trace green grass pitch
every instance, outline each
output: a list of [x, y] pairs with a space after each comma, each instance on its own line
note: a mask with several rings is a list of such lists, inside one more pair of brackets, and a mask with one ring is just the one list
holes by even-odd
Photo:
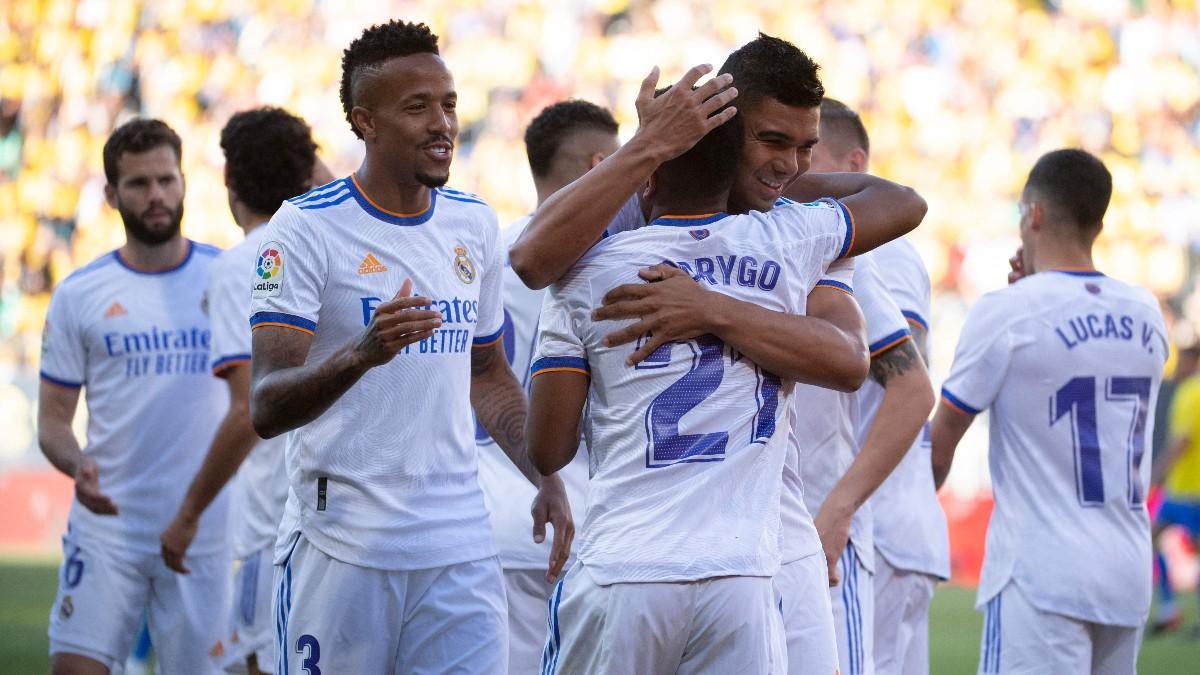
[[[0, 560], [0, 674], [29, 675], [48, 672], [46, 625], [56, 588], [56, 567], [53, 563]], [[973, 609], [974, 590], [944, 586], [935, 595], [930, 619], [931, 641], [931, 672], [935, 675], [962, 675], [976, 672], [982, 616]], [[1194, 675], [1200, 672], [1200, 640], [1189, 634], [1199, 622], [1194, 592], [1182, 596], [1186, 620], [1183, 630], [1163, 637], [1149, 637], [1144, 641], [1139, 664], [1139, 675]]]

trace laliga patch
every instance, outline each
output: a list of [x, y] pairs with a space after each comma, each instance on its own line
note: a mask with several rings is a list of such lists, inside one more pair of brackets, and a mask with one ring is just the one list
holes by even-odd
[[254, 283], [252, 289], [253, 298], [260, 298], [275, 297], [280, 295], [284, 270], [282, 249], [279, 243], [273, 241], [266, 243], [260, 251], [256, 261]]
[[472, 284], [477, 275], [475, 265], [468, 255], [467, 249], [462, 244], [457, 244], [454, 249], [455, 256], [453, 263], [454, 269], [459, 279], [466, 284]]

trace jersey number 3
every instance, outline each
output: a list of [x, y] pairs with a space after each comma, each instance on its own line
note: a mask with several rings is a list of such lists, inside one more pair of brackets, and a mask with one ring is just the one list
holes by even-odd
[[[645, 425], [647, 437], [647, 468], [656, 468], [683, 462], [720, 461], [724, 459], [729, 439], [729, 430], [719, 429], [705, 433], [682, 433], [680, 427], [683, 417], [717, 392], [725, 378], [726, 362], [735, 363], [742, 358], [732, 351], [727, 355], [724, 343], [714, 336], [705, 335], [691, 340], [663, 344], [642, 362], [637, 365], [638, 369], [662, 368], [670, 364], [673, 358], [690, 359], [689, 370], [654, 398], [645, 414]], [[757, 380], [754, 403], [755, 407], [751, 443], [763, 443], [774, 434], [780, 384], [780, 378], [755, 367]]]
[[[1097, 378], [1093, 376], [1074, 377], [1060, 388], [1050, 400], [1050, 425], [1054, 426], [1064, 416], [1070, 415], [1075, 456], [1075, 479], [1079, 502], [1086, 507], [1103, 506], [1105, 498], [1097, 400]], [[1104, 403], [1109, 408], [1129, 402], [1133, 402], [1133, 413], [1127, 434], [1127, 444], [1124, 463], [1127, 474], [1127, 492], [1130, 505], [1136, 508], [1144, 503], [1144, 492], [1140, 476], [1140, 468], [1145, 449], [1147, 419], [1152, 380], [1148, 377], [1112, 377], [1099, 383], [1104, 389]], [[1106, 419], [1113, 415], [1105, 414]]]

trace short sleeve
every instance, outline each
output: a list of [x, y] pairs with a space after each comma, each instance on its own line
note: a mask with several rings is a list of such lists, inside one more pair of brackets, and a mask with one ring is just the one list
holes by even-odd
[[977, 414], [992, 405], [1005, 379], [1014, 347], [1014, 340], [1007, 315], [1012, 314], [1003, 299], [992, 293], [980, 298], [968, 314], [961, 331], [952, 366], [942, 390], [942, 399], [954, 408], [969, 414]]
[[504, 256], [499, 238], [499, 228], [494, 215], [489, 209], [490, 218], [489, 223], [490, 230], [486, 236], [488, 250], [485, 253], [486, 264], [481, 279], [478, 320], [472, 346], [482, 347], [494, 344], [502, 338], [504, 318], [503, 296], [504, 276]]
[[820, 280], [816, 283], [816, 287], [826, 287], [842, 291], [850, 295], [854, 295], [854, 281], [856, 265], [854, 258], [846, 258], [835, 261], [830, 265]]
[[251, 331], [246, 323], [251, 295], [245, 285], [246, 271], [235, 264], [234, 249], [222, 255], [212, 267], [209, 283], [206, 293], [207, 305], [212, 334], [212, 373], [219, 376], [233, 365], [249, 363], [251, 352]]
[[921, 327], [924, 331], [929, 332], [931, 286], [928, 272], [915, 247], [905, 240], [899, 239], [888, 243], [872, 252], [876, 259], [880, 275], [889, 292], [905, 317], [910, 323]]
[[72, 388], [81, 388], [86, 381], [86, 348], [84, 340], [75, 317], [70, 309], [70, 298], [60, 288], [52, 295], [43, 329], [40, 373], [41, 379], [60, 386]]
[[770, 212], [770, 216], [782, 226], [790, 230], [792, 239], [808, 239], [817, 244], [819, 257], [826, 268], [836, 260], [847, 257], [853, 245], [855, 229], [853, 215], [845, 205], [837, 199], [824, 198], [813, 202], [784, 204], [775, 208]]
[[535, 353], [530, 370], [531, 378], [548, 372], [569, 371], [590, 375], [590, 370], [583, 341], [579, 333], [579, 327], [572, 318], [567, 294], [561, 285], [556, 284], [546, 293], [539, 322]]
[[1186, 438], [1191, 439], [1192, 443], [1196, 443], [1200, 424], [1200, 378], [1189, 378], [1178, 390], [1171, 403], [1169, 425], [1169, 437]]
[[906, 319], [887, 289], [879, 273], [878, 265], [870, 253], [858, 258], [854, 278], [855, 296], [863, 312], [866, 323], [867, 337], [870, 354], [874, 357], [912, 337]]
[[297, 208], [285, 202], [272, 218], [258, 248], [252, 268], [244, 273], [250, 282], [250, 323], [252, 327], [277, 326], [294, 329], [311, 334], [315, 332], [319, 319], [321, 292], [327, 279], [327, 253], [323, 249], [314, 228], [307, 227]]

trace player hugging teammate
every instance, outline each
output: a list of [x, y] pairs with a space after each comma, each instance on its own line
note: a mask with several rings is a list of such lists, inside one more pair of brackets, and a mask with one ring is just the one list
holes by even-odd
[[[986, 613], [980, 672], [1132, 673], [1149, 601], [1149, 527], [1145, 509], [1146, 449], [1166, 346], [1162, 318], [1146, 294], [1094, 271], [1090, 253], [1112, 190], [1104, 165], [1080, 150], [1049, 153], [1033, 168], [1021, 199], [1022, 263], [1013, 286], [982, 298], [972, 310], [931, 432], [926, 422], [934, 402], [927, 370], [930, 280], [906, 234], [921, 224], [927, 205], [912, 189], [868, 174], [870, 137], [855, 112], [824, 95], [817, 64], [794, 45], [764, 34], [733, 52], [713, 77], [700, 65], [659, 92], [657, 68], [641, 83], [637, 132], [620, 148], [612, 114], [588, 101], [562, 101], [540, 112], [525, 134], [538, 208], [503, 232], [481, 197], [446, 186], [458, 133], [456, 83], [426, 25], [394, 21], [368, 28], [344, 51], [340, 97], [347, 122], [366, 150], [358, 170], [339, 179], [326, 173], [304, 121], [271, 107], [234, 115], [222, 135], [231, 212], [247, 238], [225, 254], [182, 238], [181, 140], [162, 122], [141, 119], [118, 128], [104, 148], [107, 199], [124, 220], [127, 243], [68, 277], [54, 292], [45, 331], [38, 439], [48, 459], [77, 485], [50, 629], [53, 673], [119, 673], [145, 613], [163, 672], [446, 673], [928, 673], [928, 607], [936, 581], [949, 577], [946, 525], [934, 493], [973, 414], [992, 409], [992, 461], [997, 497], [979, 603]], [[83, 449], [69, 429], [82, 387], [91, 420]], [[1100, 540], [1110, 553], [1085, 571], [1070, 561], [1086, 558]], [[240, 562], [233, 593], [230, 554]]]

